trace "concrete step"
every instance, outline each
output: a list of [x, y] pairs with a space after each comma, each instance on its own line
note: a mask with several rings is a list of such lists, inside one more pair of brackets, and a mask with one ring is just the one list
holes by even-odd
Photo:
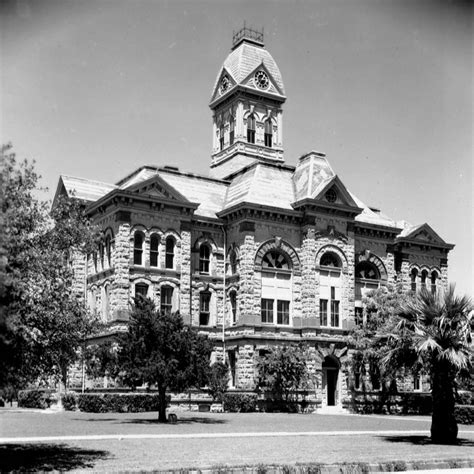
[[318, 414], [347, 414], [350, 412], [349, 411], [341, 406], [323, 406], [325, 407], [318, 408], [316, 412]]

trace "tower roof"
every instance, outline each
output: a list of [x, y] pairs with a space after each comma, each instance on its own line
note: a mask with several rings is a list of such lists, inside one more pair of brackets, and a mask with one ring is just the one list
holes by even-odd
[[237, 86], [252, 87], [252, 82], [249, 78], [259, 67], [264, 69], [270, 77], [271, 84], [267, 92], [285, 99], [285, 94], [284, 85], [281, 73], [277, 64], [270, 53], [264, 48], [262, 32], [259, 37], [255, 31], [255, 38], [247, 32], [245, 28], [234, 35], [234, 43], [232, 49], [219, 70], [214, 84], [211, 103], [219, 96], [218, 91], [220, 81], [224, 75], [228, 75], [230, 80], [230, 87], [225, 91], [225, 95]]

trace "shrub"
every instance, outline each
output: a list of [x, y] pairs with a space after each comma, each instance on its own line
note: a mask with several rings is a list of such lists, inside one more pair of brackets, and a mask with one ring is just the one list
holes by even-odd
[[462, 424], [474, 424], [474, 405], [458, 405], [456, 406], [455, 407], [455, 416], [457, 423]]
[[[97, 413], [116, 412], [127, 412], [132, 413], [141, 412], [158, 411], [159, 407], [159, 399], [158, 394], [142, 393], [96, 393], [92, 394], [79, 394], [77, 397], [77, 405], [80, 411]], [[167, 396], [167, 405], [171, 397]]]
[[230, 412], [255, 412], [257, 407], [257, 394], [251, 393], [246, 394], [240, 393], [224, 393], [223, 400], [224, 410]]
[[62, 404], [65, 410], [68, 411], [73, 411], [76, 409], [77, 403], [77, 396], [75, 392], [70, 392], [63, 394], [61, 397]]
[[461, 390], [457, 393], [456, 399], [456, 403], [460, 405], [473, 405], [474, 403], [474, 399], [473, 394], [471, 391]]
[[49, 408], [53, 400], [53, 390], [37, 389], [32, 389], [30, 390], [20, 390], [18, 393], [18, 406], [24, 408], [35, 408], [44, 409]]

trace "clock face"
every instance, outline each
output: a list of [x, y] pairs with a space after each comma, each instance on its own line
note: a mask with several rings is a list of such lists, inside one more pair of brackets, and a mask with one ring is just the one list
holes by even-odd
[[229, 78], [227, 76], [223, 76], [220, 83], [220, 90], [221, 94], [225, 93], [229, 88], [230, 84]]
[[255, 73], [255, 82], [257, 86], [261, 89], [267, 89], [269, 85], [269, 80], [268, 76], [264, 71], [260, 70]]
[[335, 190], [334, 189], [330, 189], [326, 192], [325, 196], [326, 200], [331, 203], [333, 203], [335, 202], [337, 198], [337, 194]]

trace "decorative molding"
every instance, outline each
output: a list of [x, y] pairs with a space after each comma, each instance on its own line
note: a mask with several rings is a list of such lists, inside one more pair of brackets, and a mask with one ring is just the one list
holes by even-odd
[[336, 230], [334, 225], [328, 225], [326, 230], [322, 230], [318, 231], [315, 232], [315, 239], [328, 237], [335, 238], [341, 240], [345, 243], [347, 243], [348, 239], [348, 237], [344, 234], [343, 233]]

